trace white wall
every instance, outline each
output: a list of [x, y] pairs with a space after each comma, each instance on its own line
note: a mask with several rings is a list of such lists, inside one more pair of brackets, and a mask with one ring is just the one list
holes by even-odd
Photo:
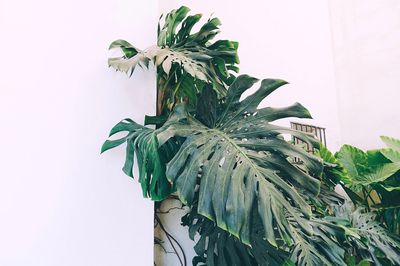
[[332, 29], [334, 42], [337, 87], [339, 94], [339, 112], [342, 131], [343, 143], [348, 143], [365, 149], [383, 147], [379, 135], [387, 135], [400, 138], [400, 119], [399, 106], [400, 92], [400, 2], [396, 0], [377, 1], [371, 0], [331, 0]]
[[10, 1], [0, 0], [0, 59], [0, 137], [1, 141], [0, 162], [0, 265], [11, 266], [76, 266], [153, 265], [153, 204], [148, 200], [143, 199], [137, 182], [122, 174], [123, 149], [99, 156], [100, 147], [111, 127], [122, 118], [131, 117], [141, 121], [144, 114], [154, 113], [155, 89], [155, 72], [137, 73], [131, 80], [121, 73], [117, 73], [107, 68], [108, 44], [118, 38], [126, 38], [141, 47], [152, 45], [156, 39], [156, 25], [158, 18], [156, 1], [100, 0], [80, 1], [76, 0], [64, 1], [39, 0], [35, 1]]
[[[293, 0], [267, 1], [263, 0], [233, 1], [215, 1], [207, 0], [203, 1], [187, 0], [160, 0], [160, 13], [164, 13], [183, 5], [190, 7], [193, 13], [203, 13], [205, 20], [212, 13], [221, 19], [222, 23], [220, 38], [225, 38], [239, 41], [240, 74], [248, 74], [260, 78], [279, 78], [287, 80], [291, 83], [276, 91], [263, 105], [286, 106], [298, 101], [308, 108], [313, 115], [314, 120], [303, 122], [320, 126], [327, 128], [327, 143], [329, 148], [336, 150], [340, 147], [341, 142], [334, 74], [334, 69], [328, 0], [317, 0], [297, 1]], [[190, 258], [194, 253], [190, 242], [187, 238], [187, 229], [180, 226], [180, 210], [173, 213], [175, 221], [170, 216], [165, 218], [166, 227], [183, 243]], [[179, 265], [176, 258], [169, 254], [164, 260], [166, 265]], [[289, 120], [284, 120], [279, 123], [289, 126]]]

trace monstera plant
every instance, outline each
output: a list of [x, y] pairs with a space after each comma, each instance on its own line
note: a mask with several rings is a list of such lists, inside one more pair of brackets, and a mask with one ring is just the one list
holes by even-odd
[[[234, 76], [238, 71], [237, 43], [226, 40], [212, 41], [218, 33], [220, 22], [217, 18], [211, 18], [196, 32], [192, 32], [193, 26], [200, 20], [201, 15], [189, 15], [188, 7], [182, 7], [167, 14], [158, 28], [158, 44], [142, 51], [123, 40], [114, 41], [110, 47], [120, 49], [123, 56], [109, 59], [109, 65], [117, 70], [126, 72], [131, 76], [136, 66], [147, 67], [153, 63], [157, 70], [157, 116], [146, 116], [145, 123], [153, 128], [140, 125], [130, 119], [124, 119], [112, 128], [109, 139], [103, 145], [102, 152], [126, 143], [126, 156], [123, 171], [133, 178], [133, 165], [135, 156], [138, 164], [138, 180], [142, 187], [143, 195], [159, 202], [173, 195], [189, 208], [189, 212], [182, 218], [182, 225], [189, 227], [189, 236], [196, 241], [195, 250], [197, 255], [192, 261], [194, 265], [353, 265], [385, 264], [399, 265], [400, 244], [366, 209], [356, 208], [333, 190], [336, 185], [348, 185], [342, 180], [349, 180], [348, 174], [336, 158], [311, 135], [288, 128], [274, 125], [274, 121], [288, 117], [311, 118], [310, 113], [299, 102], [284, 108], [261, 107], [260, 103], [277, 89], [286, 84], [284, 80], [270, 79], [259, 80], [247, 75]], [[314, 147], [316, 154], [311, 154], [285, 140], [286, 135], [294, 136]], [[113, 135], [124, 131], [124, 137], [114, 140]], [[254, 87], [258, 89], [244, 98], [245, 92]]]

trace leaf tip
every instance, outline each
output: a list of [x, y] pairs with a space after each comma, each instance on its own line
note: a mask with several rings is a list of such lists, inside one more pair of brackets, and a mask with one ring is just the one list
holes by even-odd
[[106, 142], [105, 141], [101, 147], [100, 154], [102, 154], [106, 151], [108, 150], [107, 145], [106, 143], [107, 143], [107, 140]]

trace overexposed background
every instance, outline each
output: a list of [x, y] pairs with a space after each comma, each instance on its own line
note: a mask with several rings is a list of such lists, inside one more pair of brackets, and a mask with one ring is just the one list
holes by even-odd
[[156, 41], [157, 5], [155, 0], [139, 1], [116, 0], [62, 1], [39, 0], [35, 1], [10, 1], [0, 0], [0, 57], [3, 62], [0, 66], [0, 123], [1, 127], [0, 172], [0, 266], [94, 266], [153, 265], [153, 203], [143, 198], [138, 183], [124, 175], [121, 170], [124, 159], [123, 148], [100, 155], [100, 148], [112, 126], [125, 117], [130, 117], [142, 122], [144, 114], [154, 113], [155, 89], [155, 72], [136, 72], [134, 80], [107, 67], [108, 47], [112, 40], [123, 38], [130, 40], [140, 47], [152, 45]]
[[383, 147], [379, 135], [385, 135], [400, 138], [400, 114], [399, 110], [400, 88], [400, 1], [392, 0], [379, 1], [369, 0], [330, 0], [331, 27], [333, 38], [333, 49], [335, 57], [336, 90], [338, 94], [339, 117], [341, 132], [341, 143], [347, 143], [366, 149]]

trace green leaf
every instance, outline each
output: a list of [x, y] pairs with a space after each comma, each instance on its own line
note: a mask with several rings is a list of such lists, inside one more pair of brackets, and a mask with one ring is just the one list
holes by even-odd
[[369, 266], [371, 265], [369, 261], [367, 260], [363, 260], [358, 263], [356, 263], [356, 257], [354, 256], [350, 256], [346, 258], [346, 264], [349, 266]]
[[167, 117], [165, 116], [150, 116], [146, 115], [144, 121], [144, 125], [154, 125], [161, 126], [167, 121]]
[[322, 158], [324, 162], [324, 170], [322, 176], [323, 179], [326, 184], [330, 187], [335, 186], [341, 182], [345, 184], [349, 184], [352, 182], [351, 181], [346, 170], [336, 158], [325, 146], [321, 145], [319, 150], [317, 150], [316, 155]]
[[384, 156], [389, 160], [393, 162], [399, 162], [400, 160], [400, 152], [393, 149], [381, 149], [380, 151], [382, 154]]
[[182, 22], [182, 23], [181, 27], [176, 36], [177, 36], [176, 40], [178, 43], [184, 41], [189, 36], [192, 29], [195, 24], [201, 19], [202, 15], [200, 14], [195, 14], [197, 15], [189, 16]]
[[139, 169], [139, 181], [141, 185], [144, 197], [149, 197], [153, 200], [157, 201], [162, 200], [169, 196], [172, 191], [171, 185], [165, 176], [166, 164], [169, 159], [167, 155], [173, 152], [174, 147], [169, 143], [165, 145], [159, 151], [159, 146], [155, 131], [151, 129], [142, 126], [129, 119], [123, 120], [113, 127], [110, 133], [110, 137], [119, 132], [127, 132], [126, 136], [117, 140], [106, 140], [102, 147], [101, 152], [103, 152], [118, 146], [126, 142], [126, 156], [124, 165], [122, 169], [126, 175], [133, 177], [133, 170], [134, 158], [135, 152], [138, 163]]
[[398, 139], [393, 138], [385, 136], [381, 136], [381, 140], [387, 145], [387, 147], [399, 152], [400, 152], [400, 140]]
[[400, 191], [400, 186], [393, 187], [393, 186], [382, 185], [382, 186], [385, 190], [390, 192], [393, 191]]
[[[309, 222], [313, 229], [314, 233], [313, 235], [304, 235], [299, 228], [296, 228], [296, 245], [292, 248], [291, 255], [291, 260], [297, 263], [296, 265], [338, 265], [345, 265], [343, 258], [345, 252], [341, 243], [337, 240], [345, 237], [346, 231], [344, 226], [334, 224], [334, 221], [338, 221], [338, 219], [333, 220], [312, 218]], [[339, 222], [343, 222], [340, 219]]]
[[[302, 229], [311, 234], [311, 229], [306, 221], [299, 218], [311, 216], [311, 208], [295, 188], [302, 189], [315, 196], [319, 191], [319, 181], [286, 161], [291, 156], [301, 158], [310, 172], [319, 174], [323, 168], [320, 159], [288, 143], [281, 138], [282, 133], [293, 134], [311, 144], [318, 145], [317, 141], [309, 135], [287, 128], [273, 125], [268, 122], [291, 115], [298, 117], [309, 117], [304, 107], [296, 106], [289, 108], [277, 109], [269, 108], [257, 109], [258, 103], [273, 91], [285, 83], [279, 80], [263, 80], [260, 87], [255, 93], [240, 101], [240, 96], [256, 79], [246, 76], [239, 76], [229, 89], [225, 106], [228, 110], [223, 112], [218, 119], [218, 125], [214, 128], [206, 127], [185, 112], [184, 106], [175, 107], [174, 112], [158, 134], [160, 145], [172, 137], [177, 136], [187, 138], [167, 167], [167, 177], [177, 190], [177, 194], [183, 203], [191, 206], [195, 198], [197, 180], [200, 178], [198, 202], [198, 213], [214, 221], [221, 228], [229, 232], [246, 244], [250, 244], [250, 213], [252, 208], [257, 206], [259, 216], [264, 225], [266, 238], [272, 245], [276, 245], [276, 239], [280, 237], [291, 243], [292, 230], [289, 219], [294, 219]], [[279, 230], [273, 230], [276, 225]]]
[[380, 151], [369, 151], [365, 153], [361, 150], [348, 145], [344, 145], [337, 154], [338, 161], [344, 166], [349, 174], [350, 180], [349, 186], [356, 191], [360, 191], [362, 187], [376, 184], [384, 181], [400, 170], [400, 162], [394, 163], [384, 163], [388, 160], [381, 155]]
[[213, 18], [204, 23], [197, 32], [193, 32], [193, 27], [200, 21], [201, 15], [188, 16], [189, 8], [183, 6], [168, 13], [159, 24], [158, 31], [158, 46], [152, 46], [144, 50], [140, 50], [125, 40], [116, 40], [110, 45], [110, 49], [120, 49], [124, 56], [109, 58], [108, 65], [118, 71], [124, 72], [131, 76], [137, 67], [147, 68], [151, 61], [157, 68], [157, 83], [159, 94], [158, 104], [159, 114], [168, 116], [173, 107], [178, 103], [183, 102], [189, 103], [191, 113], [195, 111], [197, 103], [196, 95], [201, 92], [205, 85], [209, 86], [216, 92], [218, 99], [225, 97], [227, 88], [235, 77], [231, 72], [238, 72], [237, 64], [239, 61], [237, 53], [238, 43], [221, 39], [211, 44], [210, 40], [218, 34], [219, 19]]
[[369, 173], [365, 174], [362, 179], [356, 181], [355, 184], [357, 185], [361, 185], [365, 186], [385, 181], [387, 179], [400, 170], [400, 162], [395, 162], [397, 163], [388, 163], [378, 166]]
[[367, 158], [367, 167], [369, 168], [369, 172], [373, 169], [379, 168], [381, 166], [388, 163], [391, 163], [391, 161], [386, 158], [382, 153], [381, 150], [376, 149], [374, 150], [369, 150], [366, 152]]
[[227, 232], [219, 228], [215, 223], [196, 212], [196, 206], [194, 206], [189, 213], [182, 218], [182, 225], [189, 227], [189, 234], [192, 240], [197, 236], [195, 248], [197, 256], [193, 261], [193, 265], [203, 262], [207, 265], [229, 266], [262, 265], [270, 265], [274, 266], [289, 265], [295, 265], [290, 263], [288, 252], [274, 247], [267, 242], [263, 238], [265, 234], [261, 220], [256, 217], [257, 211], [253, 211], [253, 217], [251, 229], [251, 247], [241, 243], [238, 239]]
[[126, 138], [121, 138], [123, 139], [113, 140], [108, 140], [105, 142], [103, 144], [101, 148], [101, 153], [102, 153], [108, 150], [116, 147], [126, 142]]
[[177, 27], [184, 19], [190, 10], [188, 7], [182, 6], [176, 10], [173, 10], [167, 14], [165, 18], [165, 22], [163, 27], [159, 34], [158, 45], [160, 46], [164, 46], [173, 43], [175, 40], [175, 31]]
[[346, 264], [349, 266], [356, 266], [356, 260], [355, 256], [350, 256], [346, 258]]
[[341, 214], [350, 220], [351, 224], [355, 231], [361, 238], [358, 239], [352, 238], [351, 241], [356, 251], [362, 258], [373, 262], [377, 265], [381, 265], [379, 258], [376, 253], [382, 253], [384, 258], [390, 261], [394, 265], [398, 265], [400, 258], [400, 244], [382, 227], [375, 220], [375, 213], [364, 213], [362, 209], [358, 208], [353, 212], [344, 212]]
[[336, 155], [337, 160], [341, 163], [348, 173], [350, 178], [355, 179], [367, 172], [367, 155], [361, 150], [355, 147], [348, 145], [343, 145], [339, 151]]
[[117, 40], [113, 42], [112, 42], [109, 47], [109, 50], [117, 48], [121, 49], [124, 54], [126, 58], [130, 58], [134, 56], [140, 51], [128, 42], [124, 40]]
[[371, 265], [369, 261], [367, 260], [363, 260], [361, 261], [356, 265], [359, 266], [370, 266]]

